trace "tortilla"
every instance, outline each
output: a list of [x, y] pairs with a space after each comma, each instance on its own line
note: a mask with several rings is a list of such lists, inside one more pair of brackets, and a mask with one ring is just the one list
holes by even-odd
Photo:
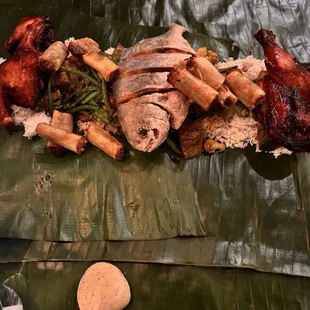
[[128, 283], [122, 272], [118, 268], [111, 264], [102, 262], [93, 265], [86, 270], [78, 286], [77, 297], [78, 303], [80, 310], [120, 310], [125, 308], [129, 304], [131, 297], [130, 288]]

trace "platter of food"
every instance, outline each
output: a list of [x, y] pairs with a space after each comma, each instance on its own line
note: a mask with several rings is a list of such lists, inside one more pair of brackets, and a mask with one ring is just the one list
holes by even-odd
[[[105, 8], [99, 9], [99, 4], [92, 1], [79, 7], [78, 1], [65, 4], [58, 3], [25, 4], [18, 1], [2, 1], [0, 13], [1, 39], [4, 43], [0, 48], [0, 140], [3, 146], [0, 150], [0, 238], [0, 262], [28, 262], [22, 272], [31, 281], [27, 268], [49, 272], [44, 264], [55, 267], [63, 264], [62, 272], [74, 273], [70, 264], [81, 266], [74, 288], [91, 261], [114, 261], [142, 268], [143, 263], [254, 268], [261, 271], [302, 276], [310, 276], [309, 242], [308, 238], [309, 186], [308, 80], [310, 75], [306, 64], [310, 58], [305, 40], [307, 36], [304, 4], [292, 2], [294, 12], [285, 4], [277, 5], [261, 1], [251, 8], [237, 1], [223, 4], [224, 12], [217, 4], [189, 5], [189, 11], [181, 13], [176, 5], [168, 3], [164, 6], [157, 1], [139, 6], [129, 1], [126, 15], [121, 9], [122, 1], [107, 1]], [[219, 271], [224, 282], [231, 281], [230, 275]], [[268, 7], [276, 15], [274, 19], [266, 17]], [[142, 281], [129, 273], [129, 283]], [[293, 27], [297, 12], [301, 16]], [[193, 267], [180, 267], [186, 272]], [[247, 282], [254, 278], [243, 275]], [[251, 298], [245, 293], [242, 298]]]
[[[8, 73], [8, 82], [14, 77], [17, 85], [24, 83], [25, 87], [10, 89], [3, 73], [3, 88], [6, 94], [2, 124], [10, 130], [1, 129], [1, 140], [5, 147], [1, 149], [3, 183], [2, 184], [1, 237], [56, 241], [144, 240], [199, 235], [202, 239], [189, 238], [182, 251], [175, 251], [184, 240], [162, 241], [155, 261], [169, 261], [172, 254], [179, 261], [205, 265], [214, 264], [254, 266], [259, 269], [273, 269], [272, 265], [265, 262], [269, 247], [276, 249], [280, 238], [286, 238], [280, 231], [289, 231], [290, 240], [304, 251], [307, 247], [306, 228], [307, 208], [301, 208], [302, 200], [306, 200], [307, 176], [302, 166], [307, 155], [296, 149], [294, 139], [300, 139], [300, 129], [290, 126], [290, 140], [284, 141], [279, 131], [284, 123], [293, 124], [299, 114], [294, 112], [289, 117], [290, 121], [271, 106], [261, 112], [260, 106], [267, 107], [266, 98], [273, 95], [272, 101], [280, 100], [281, 92], [272, 93], [268, 87], [259, 87], [259, 83], [274, 75], [267, 64], [274, 61], [271, 45], [302, 72], [307, 72], [291, 58], [290, 54], [276, 45], [274, 36], [265, 29], [257, 33], [258, 39], [270, 52], [266, 51], [267, 63], [250, 55], [239, 60], [230, 40], [221, 41], [208, 36], [187, 32], [183, 26], [171, 22], [170, 28], [144, 27], [145, 33], [136, 25], [131, 26], [136, 35], [132, 40], [125, 24], [81, 14], [71, 11], [63, 12], [56, 8], [27, 7], [23, 9], [7, 4], [2, 8], [12, 20], [12, 26], [3, 37], [6, 49], [13, 55], [3, 53], [2, 71], [18, 62], [13, 75]], [[202, 241], [204, 249], [201, 254], [190, 257], [187, 248], [195, 247]], [[34, 90], [34, 97], [26, 96], [22, 105], [16, 99], [23, 97], [23, 89]], [[122, 251], [110, 253], [116, 259], [132, 247], [124, 243]], [[37, 75], [25, 69], [23, 58], [30, 59], [29, 65]], [[295, 255], [287, 243], [288, 262]], [[234, 259], [235, 250], [241, 251], [243, 259]], [[170, 253], [167, 258], [161, 254], [163, 245]], [[240, 246], [228, 242], [232, 235]], [[264, 248], [257, 248], [257, 237]], [[292, 266], [291, 272], [301, 272]], [[299, 263], [306, 264], [302, 257]], [[30, 136], [39, 134], [42, 138]], [[41, 98], [32, 106], [36, 98]], [[208, 252], [208, 259], [203, 253]]]

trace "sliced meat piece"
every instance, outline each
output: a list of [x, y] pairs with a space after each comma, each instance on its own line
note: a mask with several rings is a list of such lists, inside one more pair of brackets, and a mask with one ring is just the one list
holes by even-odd
[[194, 120], [196, 121], [189, 121], [184, 123], [178, 131], [178, 135], [180, 142], [183, 154], [185, 159], [191, 158], [195, 157], [200, 156], [203, 151], [203, 139], [202, 122], [198, 120]]
[[154, 150], [166, 140], [170, 128], [169, 117], [168, 113], [164, 110], [156, 105], [150, 103], [140, 104], [135, 101], [137, 100], [132, 100], [119, 106], [118, 111], [118, 116], [122, 130], [131, 146], [138, 150], [146, 152], [150, 152]]
[[177, 129], [182, 125], [187, 115], [190, 104], [190, 100], [179, 91], [172, 91], [165, 93], [154, 93], [149, 95], [145, 95], [130, 101], [132, 105], [133, 104], [139, 105], [142, 104], [152, 104], [160, 106], [170, 114], [171, 118], [170, 120], [172, 128]]
[[122, 68], [123, 72], [120, 77], [123, 77], [131, 75], [139, 74], [144, 72], [159, 71], [169, 71], [180, 62], [190, 57], [188, 54], [178, 53], [156, 53], [154, 54], [147, 54], [136, 57], [126, 59], [119, 64]]
[[119, 79], [113, 84], [113, 92], [115, 100], [117, 104], [124, 103], [130, 100], [146, 94], [157, 92], [161, 92], [168, 91], [174, 89], [174, 88], [171, 84], [167, 82], [167, 78], [168, 72], [157, 72], [155, 73], [145, 73], [138, 75], [131, 76]]
[[100, 53], [101, 51], [98, 43], [96, 42], [92, 39], [86, 37], [81, 39], [75, 40], [69, 43], [69, 44], [68, 48], [72, 55], [77, 56], [82, 56], [83, 54], [90, 53]]
[[164, 52], [167, 50], [172, 50], [175, 52], [180, 52], [189, 54], [196, 55], [196, 53], [191, 47], [187, 40], [183, 38], [182, 34], [188, 30], [182, 26], [173, 23], [169, 25], [169, 30], [161, 36], [150, 38], [140, 41], [132, 47], [125, 50], [123, 54], [121, 55], [121, 59], [124, 59], [128, 57], [134, 57], [138, 56], [142, 54], [146, 54], [156, 52]]

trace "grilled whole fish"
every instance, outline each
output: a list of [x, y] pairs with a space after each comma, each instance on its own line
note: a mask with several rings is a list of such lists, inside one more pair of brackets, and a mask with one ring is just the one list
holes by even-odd
[[148, 152], [152, 151], [165, 141], [168, 135], [170, 128], [177, 129], [181, 126], [187, 116], [190, 103], [189, 99], [173, 87], [167, 80], [167, 76], [174, 66], [188, 58], [196, 54], [187, 41], [182, 36], [186, 29], [180, 25], [174, 24], [169, 24], [169, 31], [160, 36], [143, 40], [130, 48], [121, 50], [119, 66], [122, 68], [122, 73], [112, 86], [114, 98], [118, 106], [118, 117], [123, 131], [129, 143], [135, 148], [141, 151]]

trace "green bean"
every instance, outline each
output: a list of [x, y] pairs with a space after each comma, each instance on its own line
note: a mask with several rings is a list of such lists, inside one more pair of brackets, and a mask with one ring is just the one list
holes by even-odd
[[102, 85], [101, 87], [102, 91], [102, 95], [104, 104], [108, 106], [109, 105], [108, 96], [107, 85], [105, 80], [103, 78], [102, 80]]
[[82, 94], [78, 96], [76, 100], [72, 103], [70, 104], [68, 104], [64, 107], [67, 109], [71, 109], [75, 107], [77, 105], [88, 96], [93, 92], [91, 91], [86, 91], [88, 92], [83, 92]]
[[58, 106], [62, 105], [62, 99], [58, 99], [60, 100], [53, 102], [53, 106], [56, 107], [54, 106]]
[[238, 116], [243, 117], [248, 117], [249, 115], [249, 110], [244, 106], [240, 104], [237, 103], [232, 107], [234, 111]]
[[113, 55], [103, 52], [101, 52], [101, 54], [107, 57], [112, 61], [117, 64], [119, 62], [119, 58], [117, 56]]
[[92, 105], [82, 105], [77, 107], [76, 107], [68, 111], [68, 112], [72, 114], [80, 112], [84, 110], [96, 110], [99, 108]]
[[75, 74], [87, 80], [99, 88], [101, 88], [101, 86], [99, 82], [95, 79], [87, 74], [75, 68], [65, 66], [61, 66], [59, 70], [61, 72], [67, 72]]
[[53, 75], [51, 75], [48, 82], [48, 96], [49, 108], [52, 109], [53, 109], [53, 105], [52, 92], [51, 87], [52, 83]]
[[92, 113], [104, 123], [107, 124], [109, 123], [106, 113], [105, 114], [104, 110], [99, 110], [99, 109], [95, 111]]
[[94, 78], [100, 83], [101, 81], [101, 79], [92, 67], [90, 67], [90, 70]]
[[89, 101], [93, 99], [97, 96], [98, 96], [99, 92], [100, 91], [95, 91], [93, 92], [86, 97], [86, 98], [81, 101], [81, 104], [85, 104], [89, 102]]
[[88, 105], [92, 105], [97, 107], [98, 109], [98, 105], [95, 100], [90, 100], [90, 103], [89, 101]]
[[168, 137], [166, 140], [166, 144], [177, 154], [181, 156], [183, 156], [183, 154], [172, 140]]

